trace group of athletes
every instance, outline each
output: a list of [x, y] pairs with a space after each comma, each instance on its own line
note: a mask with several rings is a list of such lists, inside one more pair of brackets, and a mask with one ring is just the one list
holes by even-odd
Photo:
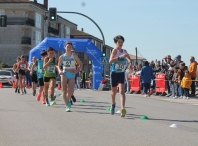
[[[74, 52], [72, 42], [67, 41], [65, 45], [65, 53], [58, 58], [55, 58], [55, 49], [51, 47], [48, 47], [46, 52], [45, 50], [41, 51], [41, 57], [42, 58], [38, 59], [34, 56], [32, 59], [32, 63], [28, 64], [24, 56], [17, 57], [17, 63], [14, 64], [13, 69], [16, 75], [16, 86], [15, 93], [21, 93], [22, 95], [27, 93], [25, 86], [26, 72], [27, 68], [29, 70], [31, 75], [33, 96], [35, 97], [36, 93], [37, 81], [39, 84], [39, 92], [37, 98], [39, 102], [41, 97], [43, 93], [42, 103], [48, 106], [56, 104], [55, 100], [56, 96], [54, 95], [56, 82], [58, 71], [61, 77], [61, 85], [62, 95], [64, 102], [66, 106], [66, 112], [71, 112], [71, 107], [72, 101], [74, 102], [77, 100], [73, 97], [75, 85], [75, 76], [78, 72], [81, 77], [82, 69], [82, 63], [78, 57]], [[121, 117], [125, 117], [126, 112], [125, 105], [126, 98], [125, 95], [125, 65], [126, 60], [131, 64], [130, 57], [126, 50], [122, 49], [124, 41], [123, 37], [119, 35], [114, 38], [114, 40], [116, 47], [112, 52], [110, 56], [109, 63], [113, 65], [111, 65], [111, 79], [112, 93], [111, 91], [112, 103], [110, 113], [112, 116], [115, 112], [115, 105], [116, 107], [115, 99], [117, 91], [117, 86], [119, 86], [119, 90], [121, 98], [120, 97], [121, 103]], [[48, 96], [48, 89], [50, 93], [50, 101], [49, 103]], [[76, 63], [79, 65], [76, 67]]]

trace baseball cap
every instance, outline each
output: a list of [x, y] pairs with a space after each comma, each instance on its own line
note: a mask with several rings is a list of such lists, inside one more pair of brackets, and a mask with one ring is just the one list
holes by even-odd
[[171, 67], [167, 70], [172, 71], [173, 71], [173, 68]]
[[166, 56], [162, 59], [167, 59], [167, 56]]
[[181, 55], [177, 55], [176, 58], [181, 58]]

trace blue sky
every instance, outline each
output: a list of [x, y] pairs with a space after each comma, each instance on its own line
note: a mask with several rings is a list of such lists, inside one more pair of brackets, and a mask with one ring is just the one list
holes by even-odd
[[[49, 7], [57, 7], [58, 11], [70, 11], [79, 12], [89, 16], [101, 27], [105, 37], [106, 44], [110, 46], [115, 47], [113, 39], [116, 35], [124, 35], [125, 41], [123, 48], [127, 50], [130, 54], [135, 55], [135, 47], [138, 47], [138, 56], [146, 58], [148, 61], [157, 59], [160, 60], [167, 55], [174, 57], [177, 55], [181, 55], [183, 60], [189, 65], [190, 56], [194, 56], [198, 60], [197, 54], [198, 54], [198, 0], [121, 0], [73, 0], [72, 1], [66, 0], [49, 0]], [[79, 30], [84, 27], [84, 31], [101, 39], [102, 38], [100, 33], [96, 26], [88, 19], [74, 14], [58, 14], [63, 17], [77, 24]], [[43, 0], [38, 0], [39, 3], [43, 3]], [[84, 1], [85, 6], [81, 6]]]

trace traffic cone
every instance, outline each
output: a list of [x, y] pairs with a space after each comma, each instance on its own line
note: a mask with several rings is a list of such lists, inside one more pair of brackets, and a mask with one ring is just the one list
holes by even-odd
[[0, 88], [3, 88], [2, 82], [1, 81]]
[[58, 85], [58, 90], [61, 90], [60, 86], [60, 82]]
[[14, 82], [12, 88], [15, 88], [15, 84]]
[[29, 81], [27, 87], [29, 90], [30, 88]]

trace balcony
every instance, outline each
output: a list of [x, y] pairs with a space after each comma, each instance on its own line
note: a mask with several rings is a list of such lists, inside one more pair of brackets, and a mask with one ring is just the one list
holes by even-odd
[[31, 38], [29, 37], [22, 37], [21, 44], [30, 45], [31, 45]]
[[59, 30], [51, 27], [49, 25], [48, 29], [48, 33], [53, 33], [51, 34], [59, 35]]
[[7, 20], [7, 25], [26, 25], [33, 26], [34, 28], [35, 24], [35, 20], [29, 18], [19, 17], [8, 17]]

